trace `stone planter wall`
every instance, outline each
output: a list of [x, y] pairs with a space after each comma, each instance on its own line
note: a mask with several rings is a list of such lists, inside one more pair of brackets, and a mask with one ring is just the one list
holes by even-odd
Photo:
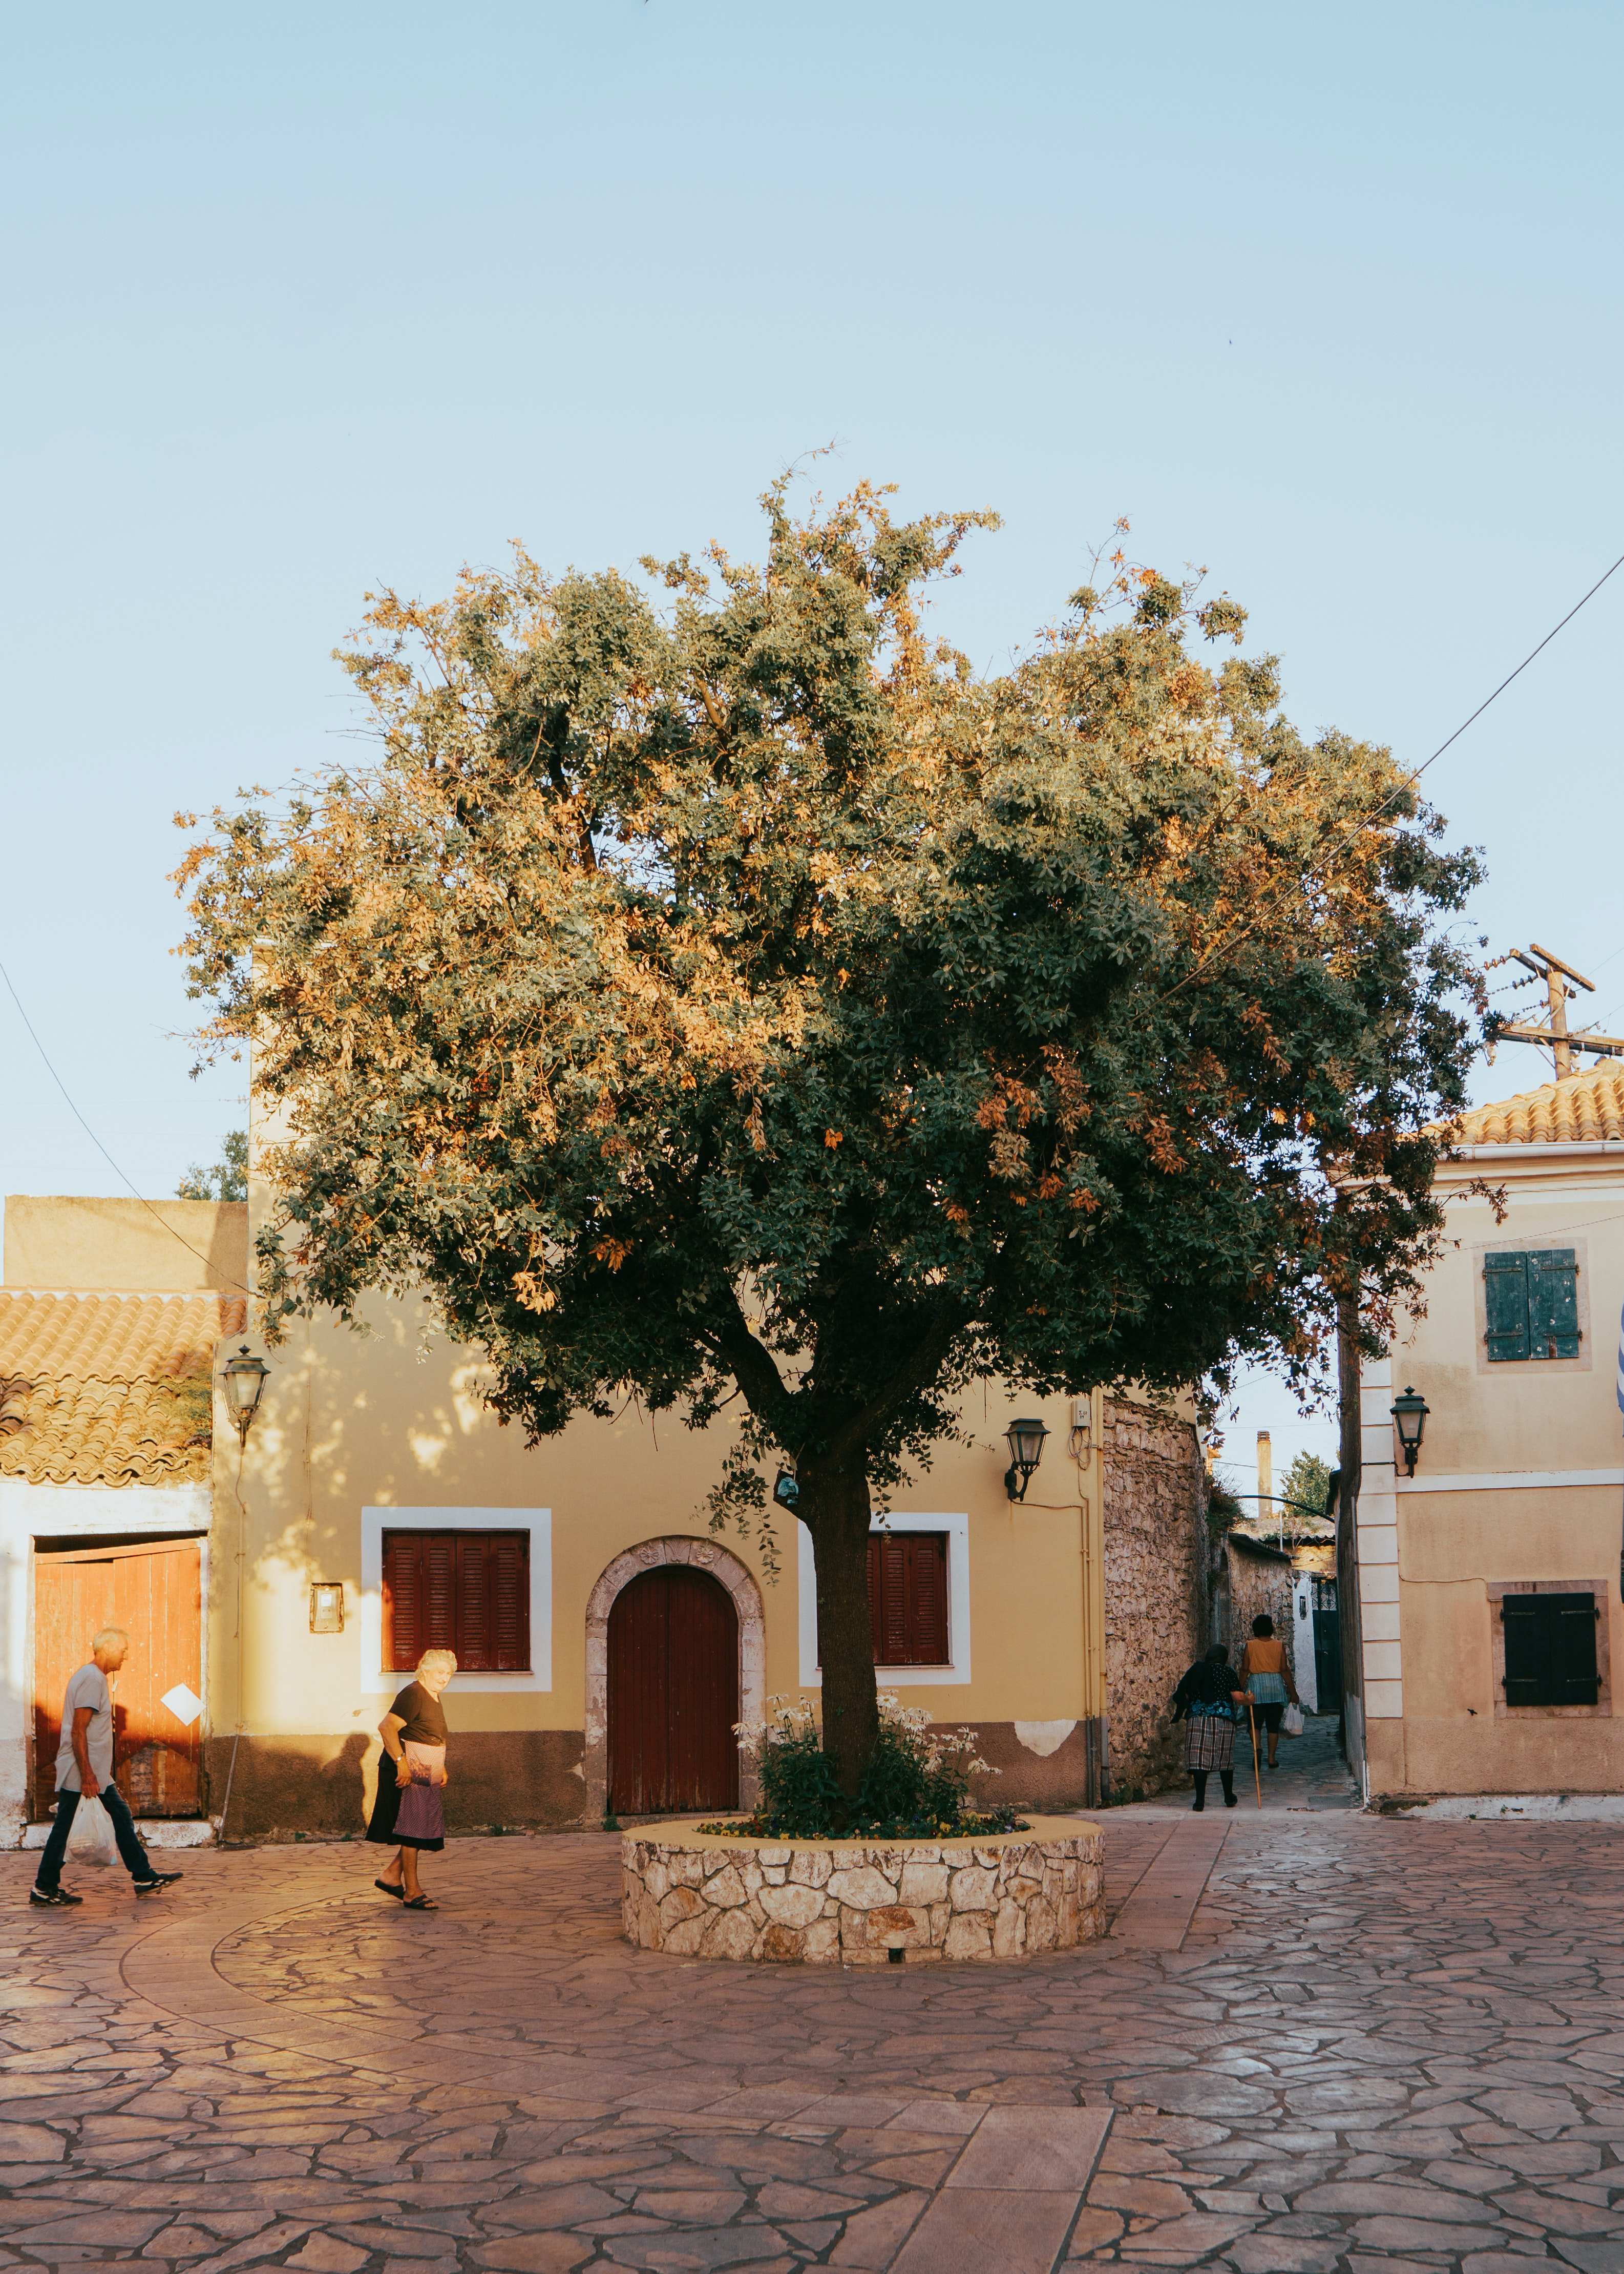
[[1104, 1934], [1102, 1832], [1091, 1821], [1032, 1817], [1029, 1830], [975, 1841], [906, 1844], [765, 1842], [700, 1834], [681, 1823], [644, 1826], [622, 1837], [623, 1916], [626, 1938], [642, 1948], [704, 1958], [814, 1964], [890, 1964], [893, 1949], [904, 1952], [906, 1962], [1011, 1958], [1076, 1946]]

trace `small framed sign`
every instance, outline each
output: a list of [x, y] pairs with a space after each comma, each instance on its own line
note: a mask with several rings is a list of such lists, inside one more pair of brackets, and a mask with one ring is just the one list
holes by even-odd
[[310, 1591], [310, 1630], [314, 1634], [342, 1633], [344, 1626], [344, 1590], [342, 1582], [312, 1583]]

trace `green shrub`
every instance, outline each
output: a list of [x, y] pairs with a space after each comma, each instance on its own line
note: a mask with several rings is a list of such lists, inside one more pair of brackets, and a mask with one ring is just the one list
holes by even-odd
[[950, 1734], [933, 1731], [925, 1712], [903, 1707], [894, 1693], [881, 1693], [879, 1740], [854, 1802], [840, 1792], [822, 1745], [815, 1707], [804, 1698], [795, 1705], [776, 1697], [765, 1722], [736, 1727], [741, 1756], [757, 1764], [761, 1798], [748, 1821], [702, 1825], [704, 1832], [739, 1832], [762, 1838], [825, 1839], [856, 1836], [932, 1838], [1024, 1828], [1010, 1809], [975, 1814], [967, 1807], [970, 1779], [979, 1773], [996, 1773], [975, 1753], [975, 1733], [966, 1728]]

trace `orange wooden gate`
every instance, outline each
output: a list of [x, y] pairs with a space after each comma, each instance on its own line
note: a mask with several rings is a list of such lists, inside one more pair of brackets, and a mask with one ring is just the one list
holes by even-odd
[[91, 1638], [102, 1627], [119, 1626], [130, 1635], [130, 1653], [114, 1682], [115, 1781], [136, 1817], [196, 1816], [201, 1810], [201, 1714], [188, 1723], [162, 1700], [179, 1683], [201, 1695], [200, 1541], [192, 1537], [74, 1547], [37, 1552], [34, 1560], [34, 1811], [36, 1820], [49, 1817], [54, 1808], [55, 1769], [65, 1686], [72, 1673], [89, 1660]]

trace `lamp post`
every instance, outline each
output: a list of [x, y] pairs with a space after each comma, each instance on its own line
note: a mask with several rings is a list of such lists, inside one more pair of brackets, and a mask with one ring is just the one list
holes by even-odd
[[1005, 1434], [1012, 1459], [1004, 1479], [1007, 1495], [1011, 1502], [1024, 1501], [1030, 1477], [1041, 1462], [1042, 1446], [1049, 1431], [1041, 1419], [1026, 1417], [1014, 1420]]
[[1413, 1477], [1423, 1437], [1425, 1419], [1430, 1409], [1411, 1385], [1407, 1385], [1404, 1393], [1395, 1399], [1390, 1410], [1404, 1458], [1407, 1476]]
[[224, 1389], [227, 1404], [239, 1436], [239, 1442], [244, 1445], [269, 1369], [263, 1359], [251, 1354], [246, 1345], [224, 1367]]

